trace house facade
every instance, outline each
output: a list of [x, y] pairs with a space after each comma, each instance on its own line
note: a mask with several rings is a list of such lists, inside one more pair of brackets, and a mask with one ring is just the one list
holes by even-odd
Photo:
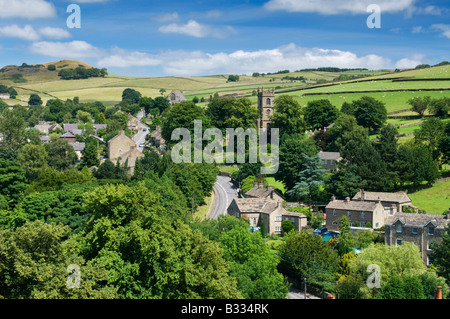
[[0, 93], [0, 99], [5, 100], [9, 100], [10, 98], [10, 94], [8, 93]]
[[338, 168], [337, 166], [340, 160], [341, 162], [342, 158], [339, 152], [327, 152], [321, 151], [317, 154], [322, 161], [322, 168], [330, 172], [336, 171]]
[[[351, 226], [355, 227], [368, 227], [377, 229], [383, 226], [387, 217], [385, 210], [381, 202], [361, 201], [353, 201], [348, 197], [344, 200], [337, 200], [333, 195], [332, 199], [325, 208], [326, 216], [326, 227], [331, 230], [338, 230], [339, 226], [338, 219], [344, 216], [348, 217]], [[391, 212], [395, 214], [395, 211]]]
[[167, 97], [168, 100], [171, 106], [172, 105], [182, 102], [187, 101], [186, 97], [183, 95], [181, 91], [177, 90], [173, 90]]
[[238, 218], [244, 218], [249, 220], [251, 227], [260, 227], [264, 225], [266, 234], [283, 234], [282, 223], [284, 220], [288, 220], [293, 224], [296, 231], [302, 230], [307, 224], [307, 217], [302, 213], [289, 212], [283, 208], [280, 201], [275, 201], [262, 198], [235, 198], [228, 208], [227, 213]]
[[403, 213], [399, 212], [393, 216], [389, 216], [385, 225], [385, 243], [390, 246], [400, 246], [406, 242], [410, 242], [416, 244], [420, 251], [423, 261], [428, 265], [430, 265], [429, 255], [433, 252], [430, 246], [433, 241], [439, 244], [442, 242], [442, 233], [449, 222], [448, 215], [438, 215], [409, 213]]
[[124, 131], [122, 129], [117, 136], [108, 141], [108, 157], [114, 164], [118, 160], [121, 165], [123, 165], [127, 162], [130, 169], [130, 174], [133, 174], [136, 161], [136, 159], [144, 157], [144, 154], [138, 150], [136, 144], [132, 139], [125, 135]]
[[393, 205], [395, 205], [397, 211], [401, 212], [404, 206], [410, 207], [416, 211], [417, 207], [413, 206], [411, 200], [408, 195], [404, 192], [389, 193], [387, 192], [368, 192], [361, 189], [351, 200], [358, 201], [365, 201], [376, 202], [380, 201], [387, 212], [392, 210]]
[[245, 197], [248, 198], [263, 198], [273, 200], [279, 202], [280, 202], [284, 201], [284, 197], [278, 192], [274, 189], [272, 185], [268, 185], [268, 187], [264, 187], [262, 183], [255, 182], [254, 187], [245, 193]]

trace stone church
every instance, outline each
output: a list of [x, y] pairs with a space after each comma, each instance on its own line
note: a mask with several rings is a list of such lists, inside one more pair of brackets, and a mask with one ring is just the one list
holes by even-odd
[[270, 116], [274, 115], [274, 106], [275, 94], [274, 89], [270, 89], [266, 90], [262, 89], [258, 89], [257, 93], [258, 99], [258, 105], [259, 117], [260, 117], [257, 121], [257, 128], [266, 130], [266, 128], [270, 134], [271, 122]]

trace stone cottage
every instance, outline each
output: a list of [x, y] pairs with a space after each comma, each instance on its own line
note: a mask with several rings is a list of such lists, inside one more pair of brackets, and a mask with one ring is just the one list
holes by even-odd
[[296, 231], [302, 230], [307, 224], [307, 217], [302, 213], [290, 212], [284, 209], [280, 201], [275, 201], [264, 198], [235, 198], [228, 208], [227, 213], [238, 218], [245, 218], [249, 220], [251, 227], [261, 227], [263, 221], [265, 226], [265, 232], [268, 234], [283, 234], [282, 225], [283, 220], [289, 220], [293, 224]]
[[138, 150], [136, 145], [134, 141], [125, 134], [123, 130], [116, 136], [108, 141], [108, 158], [114, 163], [116, 163], [118, 159], [121, 165], [123, 165], [128, 161], [128, 166], [130, 169], [130, 174], [133, 174], [136, 161], [136, 159], [144, 157], [144, 154]]

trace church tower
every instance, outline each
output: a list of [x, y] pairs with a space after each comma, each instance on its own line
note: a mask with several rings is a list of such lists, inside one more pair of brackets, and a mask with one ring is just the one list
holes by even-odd
[[263, 129], [269, 129], [270, 133], [271, 120], [272, 119], [268, 118], [274, 114], [274, 104], [275, 94], [273, 89], [263, 90], [265, 89], [258, 89], [257, 95], [258, 97], [258, 104], [259, 118], [257, 123], [258, 129], [262, 128]]

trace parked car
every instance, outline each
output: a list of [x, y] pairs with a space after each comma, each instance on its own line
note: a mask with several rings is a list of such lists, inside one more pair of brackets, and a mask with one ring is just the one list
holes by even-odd
[[143, 128], [143, 131], [147, 131], [147, 128]]
[[334, 236], [332, 237], [339, 235], [340, 233], [336, 231], [326, 231], [322, 234], [325, 236], [327, 235], [330, 236]]
[[313, 232], [313, 235], [322, 235], [329, 230], [325, 227], [318, 227], [320, 228], [316, 228]]

